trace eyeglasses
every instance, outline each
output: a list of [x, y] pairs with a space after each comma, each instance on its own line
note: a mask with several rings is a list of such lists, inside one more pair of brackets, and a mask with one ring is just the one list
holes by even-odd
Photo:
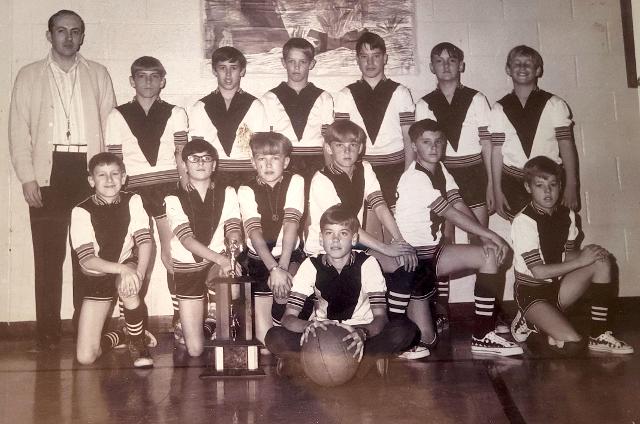
[[212, 155], [205, 155], [200, 156], [196, 155], [191, 155], [187, 156], [187, 161], [191, 163], [209, 163], [213, 162], [214, 159]]

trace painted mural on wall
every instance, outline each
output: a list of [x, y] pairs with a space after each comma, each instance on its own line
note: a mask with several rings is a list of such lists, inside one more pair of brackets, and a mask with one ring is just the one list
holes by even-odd
[[291, 37], [304, 37], [315, 46], [317, 63], [313, 73], [317, 75], [345, 75], [358, 74], [355, 58], [355, 42], [363, 31], [372, 31], [382, 36], [386, 42], [389, 58], [386, 70], [387, 75], [412, 73], [415, 69], [414, 0], [203, 0], [204, 44], [204, 57], [210, 59], [212, 51], [219, 47], [229, 45], [236, 47], [246, 55], [251, 72], [282, 74], [280, 60], [283, 44]]

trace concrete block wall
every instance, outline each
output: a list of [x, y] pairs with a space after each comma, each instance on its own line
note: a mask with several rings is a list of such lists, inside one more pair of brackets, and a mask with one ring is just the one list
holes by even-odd
[[[626, 87], [619, 0], [414, 0], [416, 11], [416, 69], [414, 74], [392, 77], [408, 86], [417, 100], [436, 85], [427, 65], [429, 49], [439, 41], [452, 41], [465, 51], [467, 67], [462, 82], [481, 91], [493, 102], [510, 90], [510, 82], [504, 72], [505, 56], [512, 46], [524, 43], [540, 50], [545, 61], [545, 73], [539, 85], [566, 99], [574, 112], [576, 145], [579, 156], [582, 185], [582, 213], [586, 242], [603, 244], [614, 253], [620, 267], [620, 295], [640, 296], [636, 277], [640, 272], [640, 216], [637, 212], [640, 201], [638, 162], [640, 158], [638, 91]], [[119, 103], [126, 102], [134, 95], [128, 81], [130, 63], [140, 55], [157, 56], [168, 70], [168, 82], [162, 96], [168, 101], [186, 107], [215, 87], [215, 81], [202, 57], [201, 0], [195, 0], [41, 0], [3, 0], [3, 13], [0, 17], [0, 40], [5, 48], [0, 64], [0, 155], [7, 159], [0, 161], [0, 176], [6, 188], [0, 192], [0, 221], [4, 223], [6, 237], [0, 237], [0, 245], [7, 254], [0, 256], [0, 322], [33, 320], [35, 315], [33, 295], [33, 277], [28, 212], [9, 162], [6, 131], [11, 86], [19, 67], [46, 55], [49, 47], [44, 35], [48, 17], [60, 8], [75, 9], [85, 20], [87, 27], [82, 54], [107, 66], [110, 70]], [[151, 315], [168, 314], [170, 309], [162, 266], [157, 262], [147, 300]], [[284, 76], [260, 75], [259, 70], [249, 68], [242, 87], [258, 96], [277, 84]], [[336, 91], [354, 79], [353, 75], [313, 78], [315, 84], [330, 91]], [[471, 301], [470, 280], [452, 287], [452, 301]], [[70, 271], [66, 269], [63, 316], [70, 317]], [[509, 227], [500, 219], [492, 216], [491, 227], [506, 235]]]

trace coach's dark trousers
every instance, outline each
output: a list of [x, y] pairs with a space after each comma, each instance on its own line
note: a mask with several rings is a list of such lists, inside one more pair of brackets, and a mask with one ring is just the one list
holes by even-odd
[[[50, 186], [41, 187], [43, 207], [29, 209], [33, 245], [35, 276], [36, 326], [36, 340], [39, 346], [45, 347], [59, 343], [61, 330], [60, 317], [62, 286], [62, 269], [66, 252], [71, 209], [91, 193], [87, 180], [87, 162], [85, 153], [70, 153], [54, 152], [52, 156], [53, 162]], [[80, 270], [77, 257], [74, 252], [72, 256], [74, 291], [74, 325], [76, 312], [79, 312], [82, 300], [82, 292], [78, 286]]]

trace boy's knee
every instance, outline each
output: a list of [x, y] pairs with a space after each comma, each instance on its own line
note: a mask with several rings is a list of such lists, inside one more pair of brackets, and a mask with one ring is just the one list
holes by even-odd
[[77, 349], [76, 354], [76, 358], [79, 363], [83, 365], [88, 365], [92, 364], [97, 360], [98, 356], [98, 352], [91, 349]]
[[187, 349], [188, 352], [191, 357], [196, 357], [201, 356], [204, 350], [204, 345], [201, 343], [197, 342], [193, 342], [189, 343], [189, 341], [186, 341], [186, 345]]

